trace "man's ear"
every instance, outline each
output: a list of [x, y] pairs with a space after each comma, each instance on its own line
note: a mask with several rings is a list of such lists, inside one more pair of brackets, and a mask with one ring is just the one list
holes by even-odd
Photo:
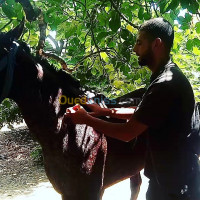
[[159, 49], [160, 49], [160, 47], [164, 44], [162, 40], [160, 39], [162, 38], [157, 38], [153, 41], [152, 46], [152, 50]]

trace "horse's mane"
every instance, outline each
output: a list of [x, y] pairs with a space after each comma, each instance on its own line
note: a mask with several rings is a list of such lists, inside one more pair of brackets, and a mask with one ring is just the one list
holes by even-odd
[[47, 70], [48, 70], [48, 72], [53, 74], [59, 78], [58, 81], [60, 84], [61, 85], [66, 87], [67, 85], [70, 86], [67, 84], [73, 85], [73, 87], [78, 89], [79, 87], [80, 89], [80, 82], [76, 79], [66, 72], [64, 70], [60, 69], [57, 70], [53, 64], [49, 64], [49, 63], [45, 58], [37, 56], [33, 56], [33, 59], [37, 62], [43, 67]]
[[35, 63], [39, 63], [43, 68], [46, 74], [46, 78], [48, 78], [55, 82], [63, 89], [69, 92], [70, 91], [76, 95], [78, 95], [82, 94], [82, 92], [80, 88], [80, 81], [79, 81], [63, 70], [61, 69], [56, 69], [56, 68], [53, 64], [49, 64], [49, 63], [46, 58], [40, 56], [36, 56], [31, 53], [30, 49], [26, 43], [24, 42], [19, 42], [20, 46], [35, 62]]

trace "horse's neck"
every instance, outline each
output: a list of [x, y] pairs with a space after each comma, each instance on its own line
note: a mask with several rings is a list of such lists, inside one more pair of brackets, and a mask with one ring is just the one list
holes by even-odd
[[29, 128], [37, 138], [40, 142], [44, 137], [48, 135], [49, 139], [51, 139], [51, 135], [59, 131], [60, 126], [61, 122], [64, 112], [64, 107], [60, 106], [59, 99], [60, 95], [62, 95], [63, 89], [59, 87], [58, 87], [55, 82], [53, 88], [51, 88], [51, 84], [49, 80], [47, 79], [48, 80], [40, 83], [37, 87], [31, 88], [24, 94], [22, 93], [16, 100], [17, 103], [22, 113], [23, 117]]

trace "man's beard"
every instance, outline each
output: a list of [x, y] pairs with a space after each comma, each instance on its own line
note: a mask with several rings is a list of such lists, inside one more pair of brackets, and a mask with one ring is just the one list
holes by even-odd
[[147, 53], [141, 57], [140, 58], [139, 60], [138, 58], [138, 62], [140, 66], [147, 66], [151, 64], [153, 58], [153, 54], [151, 50], [147, 51], [149, 52], [145, 52]]

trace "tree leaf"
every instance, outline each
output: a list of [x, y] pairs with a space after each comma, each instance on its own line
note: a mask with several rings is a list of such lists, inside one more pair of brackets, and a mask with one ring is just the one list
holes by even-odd
[[193, 46], [193, 39], [192, 41], [191, 39], [187, 41], [186, 46], [187, 50], [190, 50], [188, 51], [192, 50]]
[[199, 48], [195, 47], [193, 47], [193, 53], [199, 56], [200, 55], [200, 51]]
[[94, 75], [94, 77], [97, 73], [96, 69], [93, 67], [91, 71], [92, 75]]
[[121, 23], [119, 14], [115, 11], [112, 11], [111, 16], [111, 20], [110, 18], [109, 25], [110, 29], [114, 32], [117, 32], [120, 27], [121, 27]]
[[172, 1], [168, 7], [165, 12], [168, 12], [170, 10], [175, 10], [178, 6], [180, 2], [178, 1], [180, 0], [172, 0]]
[[96, 40], [99, 42], [111, 33], [109, 32], [101, 32], [99, 33], [98, 34]]
[[195, 26], [196, 32], [199, 33], [200, 33], [200, 22], [197, 22]]
[[13, 9], [10, 5], [3, 4], [2, 7], [2, 9], [6, 16], [11, 19], [14, 18], [16, 18], [17, 17]]
[[128, 40], [131, 34], [127, 29], [121, 29], [120, 35], [122, 39], [127, 40]]
[[142, 6], [139, 10], [138, 15], [139, 19], [142, 20], [144, 19], [144, 8]]
[[125, 82], [121, 81], [115, 80], [113, 83], [114, 86], [118, 89], [120, 89], [124, 83]]
[[102, 59], [106, 62], [107, 62], [109, 58], [106, 52], [101, 52], [100, 55]]
[[114, 71], [114, 69], [113, 64], [108, 64], [110, 65], [105, 65], [104, 68], [105, 68], [108, 73], [109, 71], [109, 73]]
[[127, 76], [129, 74], [130, 70], [130, 68], [129, 67], [125, 65], [121, 65], [120, 69], [121, 73], [122, 71], [124, 75]]
[[199, 3], [196, 2], [196, 0], [192, 0], [191, 2], [190, 0], [190, 3], [188, 7], [187, 7], [190, 13], [191, 12], [192, 14], [196, 14], [198, 11], [199, 7]]
[[186, 48], [190, 51], [195, 47], [199, 48], [200, 50], [200, 40], [198, 38], [195, 38], [193, 39], [188, 40], [187, 44], [186, 42]]
[[147, 13], [143, 13], [145, 14], [143, 15], [145, 20], [147, 20], [151, 19], [151, 14], [146, 12]]
[[189, 5], [189, 1], [187, 0], [180, 0], [180, 1], [182, 8], [186, 9]]
[[185, 21], [190, 22], [191, 22], [192, 18], [192, 15], [191, 15], [187, 13], [185, 15]]
[[193, 41], [194, 41], [194, 45], [199, 48], [200, 48], [200, 40], [198, 38], [194, 38]]
[[130, 25], [128, 24], [126, 27], [126, 29], [130, 31], [132, 34], [134, 32], [134, 28]]

